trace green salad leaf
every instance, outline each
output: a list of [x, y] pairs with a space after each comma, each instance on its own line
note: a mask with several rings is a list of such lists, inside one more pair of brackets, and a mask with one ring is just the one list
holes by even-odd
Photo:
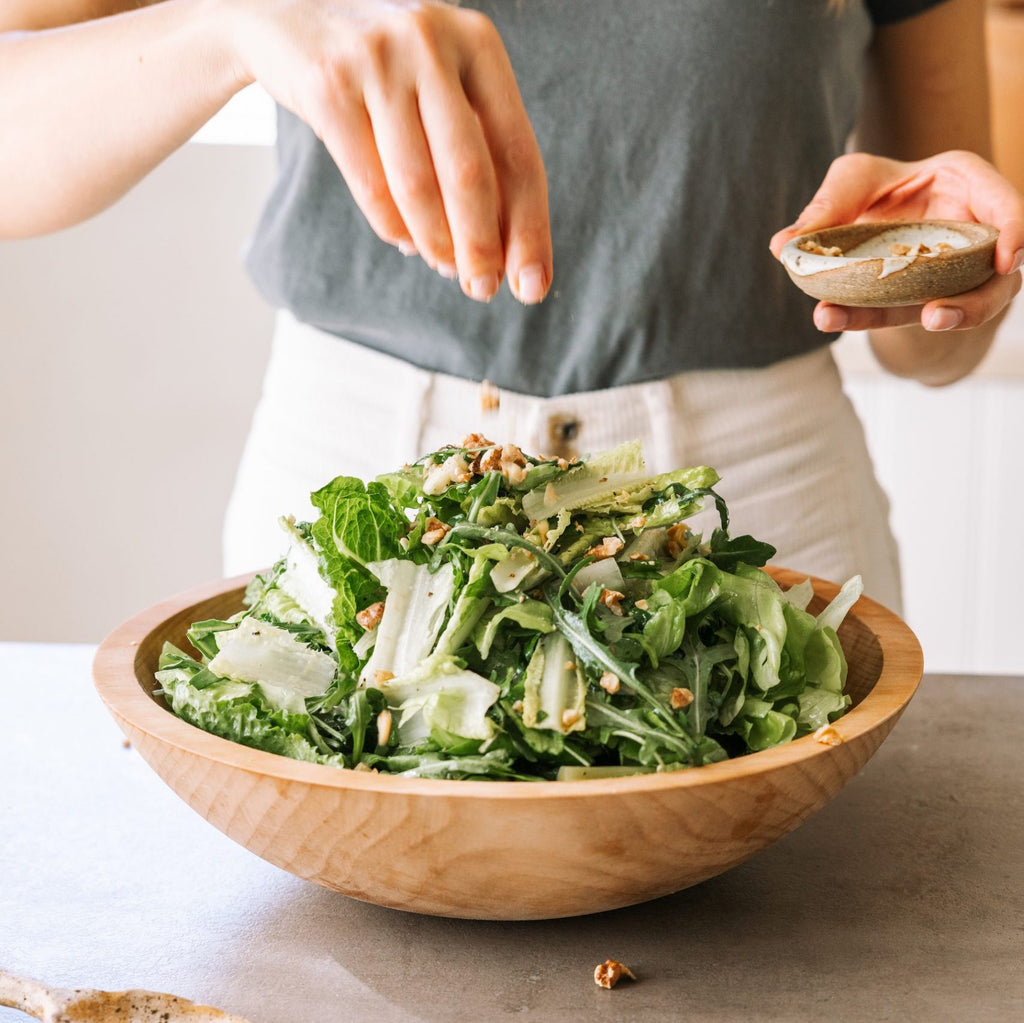
[[[636, 441], [578, 462], [536, 457], [475, 435], [370, 482], [339, 476], [310, 496], [318, 514], [312, 522], [281, 521], [288, 548], [270, 571], [253, 579], [239, 612], [228, 619], [195, 622], [187, 635], [196, 655], [166, 645], [156, 675], [171, 710], [199, 728], [258, 749], [330, 766], [428, 778], [543, 781], [688, 769], [783, 744], [829, 724], [847, 711], [846, 662], [836, 629], [862, 592], [859, 576], [848, 581], [833, 602], [816, 616], [807, 610], [813, 591], [804, 583], [784, 592], [762, 568], [775, 553], [771, 545], [747, 535], [732, 537], [716, 471], [701, 465], [651, 477]], [[710, 502], [720, 521], [706, 539], [687, 522]]]

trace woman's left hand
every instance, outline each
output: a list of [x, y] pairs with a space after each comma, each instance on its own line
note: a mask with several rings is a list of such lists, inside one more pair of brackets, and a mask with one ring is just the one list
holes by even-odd
[[962, 220], [988, 223], [1000, 231], [995, 253], [995, 274], [976, 290], [915, 306], [884, 308], [855, 308], [820, 302], [814, 312], [814, 322], [821, 331], [865, 330], [916, 325], [930, 331], [967, 330], [983, 325], [1001, 313], [1021, 288], [1021, 268], [1024, 263], [1024, 197], [983, 158], [965, 151], [948, 151], [920, 161], [906, 162], [860, 153], [846, 154], [833, 162], [819, 190], [793, 224], [774, 235], [769, 246], [777, 259], [784, 245], [795, 236], [826, 227], [875, 220]]

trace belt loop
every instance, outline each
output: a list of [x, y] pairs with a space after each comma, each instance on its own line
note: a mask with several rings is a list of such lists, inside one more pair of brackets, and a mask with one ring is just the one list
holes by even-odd
[[645, 460], [650, 471], [655, 474], [667, 472], [683, 467], [680, 461], [682, 444], [677, 432], [682, 430], [683, 424], [677, 413], [672, 385], [666, 379], [641, 385], [641, 391], [647, 414], [647, 437], [644, 442]]
[[432, 408], [436, 392], [434, 374], [410, 365], [404, 390], [399, 396], [398, 404], [403, 408], [402, 420], [395, 439], [399, 454], [396, 464], [400, 464], [404, 461], [411, 462], [426, 454], [425, 439], [427, 425], [432, 417]]

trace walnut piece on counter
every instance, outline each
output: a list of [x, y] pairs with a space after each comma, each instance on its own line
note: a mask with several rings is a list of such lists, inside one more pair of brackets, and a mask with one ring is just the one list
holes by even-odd
[[597, 985], [606, 989], [612, 989], [623, 976], [636, 981], [635, 974], [624, 964], [615, 960], [609, 959], [597, 966], [594, 971], [594, 980]]

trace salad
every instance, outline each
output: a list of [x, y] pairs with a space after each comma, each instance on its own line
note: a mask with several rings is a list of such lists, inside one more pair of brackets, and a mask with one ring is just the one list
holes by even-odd
[[[852, 578], [820, 615], [809, 614], [810, 581], [783, 591], [763, 569], [775, 548], [748, 535], [732, 537], [715, 470], [696, 466], [651, 477], [636, 441], [580, 461], [538, 457], [475, 435], [368, 483], [341, 475], [310, 496], [319, 516], [312, 522], [281, 520], [289, 541], [285, 555], [247, 587], [243, 610], [228, 619], [195, 622], [187, 632], [194, 654], [166, 643], [156, 672], [160, 690], [175, 714], [202, 729], [255, 748], [327, 766], [433, 778], [530, 780], [579, 779], [691, 768], [785, 743], [825, 727], [847, 710], [846, 661], [835, 630], [862, 591], [859, 577]], [[694, 530], [690, 521], [706, 504], [714, 526], [708, 536]]]

